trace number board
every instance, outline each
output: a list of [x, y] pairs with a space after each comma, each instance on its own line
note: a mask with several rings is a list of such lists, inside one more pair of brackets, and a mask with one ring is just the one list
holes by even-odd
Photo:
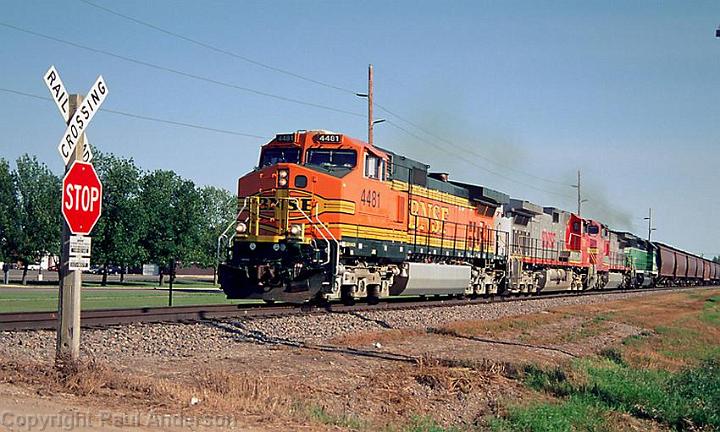
[[297, 140], [296, 139], [294, 132], [293, 134], [277, 134], [275, 138], [276, 142], [289, 143], [293, 143]]
[[330, 144], [339, 144], [342, 142], [343, 136], [342, 134], [318, 134], [313, 137], [313, 141], [317, 143]]

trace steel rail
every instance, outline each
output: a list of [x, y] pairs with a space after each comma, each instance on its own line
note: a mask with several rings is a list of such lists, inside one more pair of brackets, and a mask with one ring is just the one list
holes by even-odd
[[[529, 301], [556, 298], [625, 293], [636, 293], [664, 291], [672, 291], [683, 289], [717, 288], [717, 286], [697, 286], [695, 287], [663, 287], [622, 290], [565, 291], [536, 295], [512, 295], [483, 298], [461, 298], [419, 299], [415, 297], [390, 299], [375, 305], [359, 304], [350, 306], [337, 303], [322, 305], [305, 304], [301, 305], [274, 305], [252, 304], [184, 306], [85, 310], [81, 311], [81, 324], [83, 328], [100, 328], [110, 326], [139, 323], [196, 322], [206, 320], [229, 318], [244, 318], [248, 319], [265, 318], [294, 315], [332, 313], [350, 313], [395, 310], [408, 310], [441, 307], [449, 307], [517, 301]], [[57, 311], [50, 312], [22, 312], [0, 313], [0, 331], [55, 329], [57, 325]]]

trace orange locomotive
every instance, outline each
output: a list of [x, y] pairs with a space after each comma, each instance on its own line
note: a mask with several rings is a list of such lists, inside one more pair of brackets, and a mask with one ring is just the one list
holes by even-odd
[[344, 135], [325, 131], [300, 131], [292, 134], [281, 134], [261, 149], [259, 167], [238, 180], [239, 213], [236, 233], [229, 249], [228, 259], [219, 269], [220, 284], [229, 298], [261, 298], [267, 301], [306, 301], [314, 298], [354, 300], [362, 297], [372, 301], [392, 295], [456, 295], [496, 293], [507, 273], [508, 234], [495, 229], [503, 205], [510, 201], [507, 195], [484, 187], [448, 181], [447, 174], [428, 173], [428, 166]]

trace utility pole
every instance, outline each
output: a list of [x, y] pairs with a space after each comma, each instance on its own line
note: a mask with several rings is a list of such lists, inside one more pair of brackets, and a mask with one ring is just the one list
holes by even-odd
[[[58, 320], [56, 350], [56, 355], [60, 361], [64, 360], [75, 361], [79, 358], [80, 344], [80, 321], [81, 299], [82, 270], [69, 270], [70, 244], [71, 232], [67, 222], [63, 221], [61, 252], [60, 280], [58, 302]], [[65, 172], [68, 172], [74, 161], [82, 161], [83, 157], [85, 137], [83, 132], [79, 138], [69, 162], [66, 166]], [[70, 120], [82, 102], [83, 97], [79, 95], [69, 95], [69, 104]]]
[[653, 227], [652, 226], [652, 208], [649, 208], [649, 216], [644, 218], [644, 220], [648, 220], [648, 242], [650, 242], [651, 238], [651, 233], [657, 229]]
[[572, 187], [577, 189], [577, 216], [580, 217], [581, 215], [581, 207], [582, 203], [587, 202], [589, 201], [586, 199], [582, 199], [581, 194], [581, 174], [579, 169], [577, 172], [577, 184], [569, 185]]
[[373, 110], [374, 103], [373, 94], [373, 65], [369, 63], [368, 72], [368, 93], [356, 93], [356, 96], [368, 99], [368, 144], [374, 145], [374, 125], [380, 123], [385, 122], [385, 119], [374, 119]]
[[581, 197], [581, 174], [579, 169], [577, 172], [577, 208], [578, 216], [580, 216], [581, 212], [581, 202], [582, 204]]
[[373, 65], [369, 63], [368, 70], [368, 128], [368, 144], [372, 146], [373, 144], [373, 136], [374, 132], [373, 129], [374, 125], [373, 114]]

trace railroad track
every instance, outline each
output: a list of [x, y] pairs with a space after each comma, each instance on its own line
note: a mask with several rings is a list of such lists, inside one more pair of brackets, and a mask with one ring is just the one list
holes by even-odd
[[[333, 303], [326, 305], [274, 305], [252, 304], [186, 306], [85, 310], [81, 312], [81, 327], [86, 328], [94, 328], [136, 323], [188, 322], [227, 318], [262, 318], [302, 314], [337, 313], [347, 313], [371, 311], [431, 308], [526, 300], [536, 300], [552, 298], [610, 294], [615, 293], [650, 292], [676, 290], [681, 287], [662, 287], [625, 290], [568, 291], [529, 296], [515, 295], [490, 298], [464, 299], [434, 299], [400, 298], [382, 302], [376, 305], [359, 304], [351, 306]], [[16, 313], [0, 313], [0, 331], [55, 329], [57, 325], [57, 312], [20, 312]], [[713, 288], [700, 286], [691, 288]]]

